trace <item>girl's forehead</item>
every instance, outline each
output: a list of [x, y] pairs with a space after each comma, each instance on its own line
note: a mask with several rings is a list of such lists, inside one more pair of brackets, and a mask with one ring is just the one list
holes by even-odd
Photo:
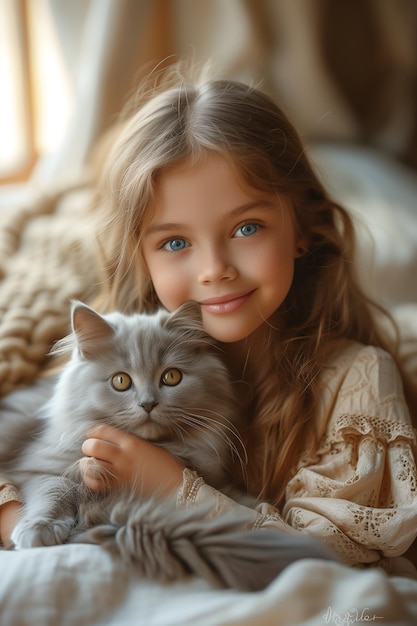
[[154, 200], [172, 199], [172, 193], [182, 194], [186, 196], [189, 191], [195, 188], [205, 190], [211, 195], [215, 195], [223, 191], [229, 190], [234, 192], [238, 191], [249, 194], [265, 191], [261, 189], [249, 180], [238, 160], [227, 154], [214, 152], [201, 153], [198, 159], [185, 159], [165, 169], [159, 173], [154, 182]]
[[207, 151], [200, 153], [197, 159], [186, 158], [160, 171], [154, 181], [152, 197], [146, 206], [141, 223], [141, 238], [157, 230], [164, 224], [187, 224], [190, 217], [206, 216], [209, 221], [233, 216], [232, 212], [248, 205], [266, 206], [269, 201], [271, 206], [277, 206], [281, 212], [283, 205], [294, 220], [294, 207], [287, 191], [275, 190], [272, 182], [267, 180], [254, 183], [238, 161], [228, 154]]
[[287, 194], [280, 194], [273, 191], [261, 190], [247, 183], [238, 168], [227, 159], [220, 158], [215, 155], [195, 163], [184, 162], [167, 170], [161, 175], [152, 200], [149, 204], [141, 233], [143, 237], [156, 236], [204, 225], [208, 227], [234, 225], [238, 221], [261, 210], [270, 214], [277, 212], [281, 217], [285, 214], [291, 219], [292, 209]]
[[238, 166], [230, 160], [217, 155], [209, 155], [197, 162], [184, 162], [162, 172], [154, 188], [154, 195], [152, 203], [154, 211], [177, 207], [181, 207], [186, 204], [203, 206], [207, 203], [214, 202], [227, 205], [248, 197], [259, 195], [260, 191], [256, 189], [246, 182]]

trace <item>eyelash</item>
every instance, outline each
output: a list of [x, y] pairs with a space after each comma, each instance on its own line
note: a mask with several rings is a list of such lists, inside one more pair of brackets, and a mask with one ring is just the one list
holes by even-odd
[[[165, 250], [169, 252], [173, 252], [180, 251], [184, 249], [190, 245], [186, 240], [180, 237], [173, 237], [175, 238], [168, 239], [161, 243], [160, 248], [161, 250]], [[186, 244], [184, 247], [177, 250], [169, 249], [167, 246], [171, 243], [176, 241], [181, 241], [185, 243]]]
[[262, 225], [257, 222], [251, 221], [250, 222], [246, 222], [239, 226], [234, 232], [234, 237], [238, 231], [242, 231], [245, 227], [247, 227], [251, 226], [256, 228], [255, 232], [248, 235], [240, 235], [243, 237], [248, 236], [246, 237], [250, 237], [258, 232], [262, 227]]
[[[161, 250], [165, 250], [169, 252], [174, 252], [181, 251], [190, 246], [189, 242], [187, 242], [184, 238], [180, 237], [174, 237], [169, 239], [162, 242], [159, 247]], [[234, 230], [234, 237], [237, 237], [236, 233], [244, 228], [248, 226], [253, 226], [256, 228], [255, 232], [248, 235], [241, 235], [242, 238], [246, 236], [250, 237], [261, 229], [263, 225], [257, 222], [253, 221], [246, 221]], [[168, 247], [171, 243], [177, 241], [184, 242], [185, 246], [176, 250], [170, 249]]]

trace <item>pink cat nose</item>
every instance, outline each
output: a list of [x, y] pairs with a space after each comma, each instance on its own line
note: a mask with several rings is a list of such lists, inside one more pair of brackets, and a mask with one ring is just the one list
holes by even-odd
[[159, 402], [154, 401], [150, 401], [148, 402], [144, 402], [139, 405], [142, 407], [149, 415], [153, 409], [158, 403]]

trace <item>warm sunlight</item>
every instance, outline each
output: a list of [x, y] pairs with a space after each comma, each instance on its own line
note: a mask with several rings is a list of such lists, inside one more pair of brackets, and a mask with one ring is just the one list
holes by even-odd
[[[15, 0], [1, 0], [0, 7], [0, 178], [25, 177], [36, 156], [51, 152], [59, 145], [66, 129], [73, 104], [73, 95], [61, 47], [51, 21], [50, 7], [47, 0], [38, 0], [34, 2], [15, 2]], [[65, 24], [62, 20], [59, 25], [65, 29]]]
[[36, 117], [35, 134], [35, 142], [40, 153], [50, 152], [59, 145], [68, 121], [73, 102], [73, 96], [67, 74], [56, 32], [52, 26], [47, 0], [37, 0], [36, 4], [32, 2], [27, 3], [28, 10], [31, 60], [33, 64], [33, 76], [34, 104]]
[[7, 176], [26, 165], [28, 136], [29, 132], [26, 109], [24, 64], [23, 59], [22, 31], [19, 24], [19, 16], [15, 8], [13, 0], [3, 0], [0, 4], [0, 138], [0, 175]]

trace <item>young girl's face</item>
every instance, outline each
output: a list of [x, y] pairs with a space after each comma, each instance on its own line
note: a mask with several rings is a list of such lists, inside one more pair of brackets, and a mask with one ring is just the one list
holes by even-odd
[[159, 300], [170, 312], [189, 299], [201, 303], [204, 328], [214, 338], [223, 342], [235, 342], [246, 338], [266, 322], [282, 303], [288, 293], [293, 279], [294, 265], [298, 244], [287, 198], [252, 188], [245, 184], [235, 168], [228, 161], [215, 156], [208, 156], [194, 165], [180, 165], [164, 173], [158, 181], [156, 192], [152, 205], [152, 218], [144, 229], [143, 256]]

